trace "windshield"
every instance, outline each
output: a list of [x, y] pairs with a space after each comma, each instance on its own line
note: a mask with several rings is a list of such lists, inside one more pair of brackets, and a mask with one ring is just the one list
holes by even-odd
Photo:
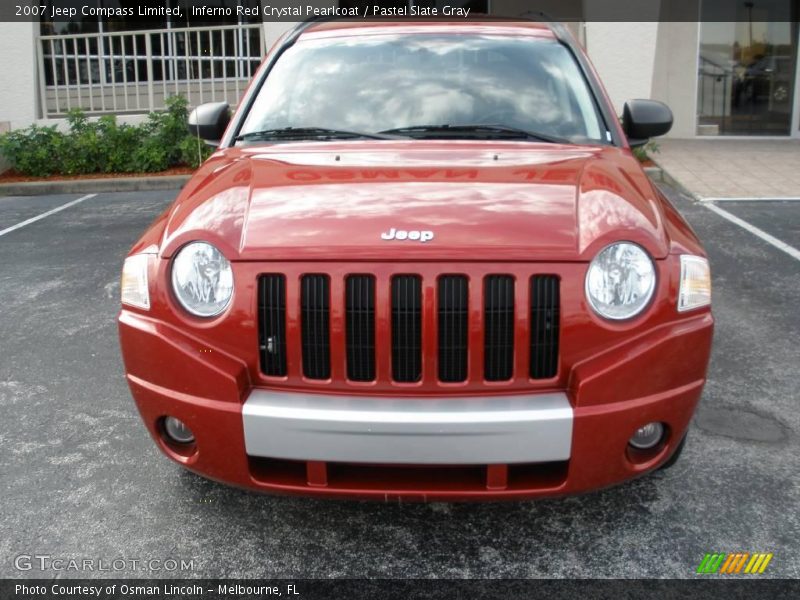
[[[369, 133], [391, 132], [412, 137], [447, 137], [440, 126], [495, 125], [578, 143], [604, 143], [603, 129], [593, 97], [572, 54], [554, 39], [455, 34], [390, 35], [386, 34], [300, 41], [281, 56], [267, 77], [239, 133], [244, 135], [290, 128]], [[475, 137], [487, 138], [492, 133], [482, 129]], [[429, 130], [395, 131], [409, 128], [425, 128]], [[461, 130], [460, 137], [470, 137], [469, 131]]]

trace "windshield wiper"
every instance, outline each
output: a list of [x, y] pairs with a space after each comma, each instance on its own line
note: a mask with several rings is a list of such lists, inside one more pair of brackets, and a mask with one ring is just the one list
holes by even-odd
[[282, 128], [270, 129], [239, 134], [233, 141], [253, 141], [299, 139], [320, 139], [324, 140], [333, 139], [396, 139], [387, 135], [375, 134], [353, 131], [341, 130], [318, 127], [286, 127]]
[[517, 128], [501, 125], [479, 124], [451, 125], [445, 124], [443, 125], [426, 125], [403, 127], [380, 131], [379, 134], [388, 134], [407, 135], [411, 137], [431, 138], [504, 139], [521, 139], [536, 140], [551, 143], [571, 143], [569, 140], [539, 133], [532, 132]]

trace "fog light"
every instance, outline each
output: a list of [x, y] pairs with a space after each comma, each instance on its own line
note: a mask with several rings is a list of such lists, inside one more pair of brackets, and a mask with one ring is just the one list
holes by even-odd
[[187, 427], [185, 423], [176, 418], [169, 416], [164, 419], [164, 428], [167, 434], [173, 441], [184, 444], [193, 442], [195, 438], [191, 430]]
[[629, 444], [635, 448], [643, 450], [649, 449], [654, 447], [661, 441], [664, 431], [664, 427], [662, 423], [652, 422], [643, 426], [636, 431], [629, 441]]

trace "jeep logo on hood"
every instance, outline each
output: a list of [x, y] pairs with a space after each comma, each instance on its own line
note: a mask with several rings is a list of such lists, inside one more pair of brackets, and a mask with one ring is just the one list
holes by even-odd
[[389, 232], [383, 232], [380, 237], [384, 240], [404, 240], [419, 241], [424, 243], [433, 239], [435, 234], [431, 231], [425, 230], [412, 230], [408, 231], [404, 230], [399, 230], [395, 228], [390, 228]]

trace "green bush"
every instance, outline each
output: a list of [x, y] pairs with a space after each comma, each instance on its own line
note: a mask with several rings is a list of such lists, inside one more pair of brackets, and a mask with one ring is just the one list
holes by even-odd
[[101, 162], [98, 166], [101, 171], [107, 173], [122, 173], [137, 172], [137, 166], [132, 158], [143, 142], [144, 134], [142, 128], [125, 124], [119, 125], [114, 116], [109, 115], [100, 118], [97, 124], [99, 133], [104, 142]]
[[660, 146], [654, 141], [650, 141], [643, 146], [636, 147], [632, 149], [634, 156], [641, 162], [646, 162], [647, 160], [652, 158], [651, 154], [656, 154], [660, 152]]
[[14, 168], [24, 174], [43, 177], [59, 172], [59, 157], [61, 156], [64, 136], [54, 127], [41, 127], [33, 124], [28, 129], [13, 131], [0, 136], [0, 151]]
[[66, 117], [70, 131], [70, 135], [63, 135], [60, 141], [60, 162], [58, 172], [68, 175], [76, 175], [95, 171], [101, 162], [103, 149], [102, 139], [95, 124], [90, 122], [84, 113], [78, 110], [71, 110]]
[[146, 121], [139, 125], [119, 124], [114, 116], [104, 116], [95, 121], [90, 121], [84, 112], [78, 109], [70, 111], [67, 116], [68, 132], [59, 132], [56, 127], [32, 126], [0, 135], [0, 152], [15, 170], [27, 176], [43, 177], [53, 175], [77, 175], [97, 173], [153, 173], [180, 166], [198, 167], [211, 153], [210, 148], [190, 135], [187, 130], [188, 108], [186, 98], [175, 96], [168, 99], [165, 112], [150, 113]]

